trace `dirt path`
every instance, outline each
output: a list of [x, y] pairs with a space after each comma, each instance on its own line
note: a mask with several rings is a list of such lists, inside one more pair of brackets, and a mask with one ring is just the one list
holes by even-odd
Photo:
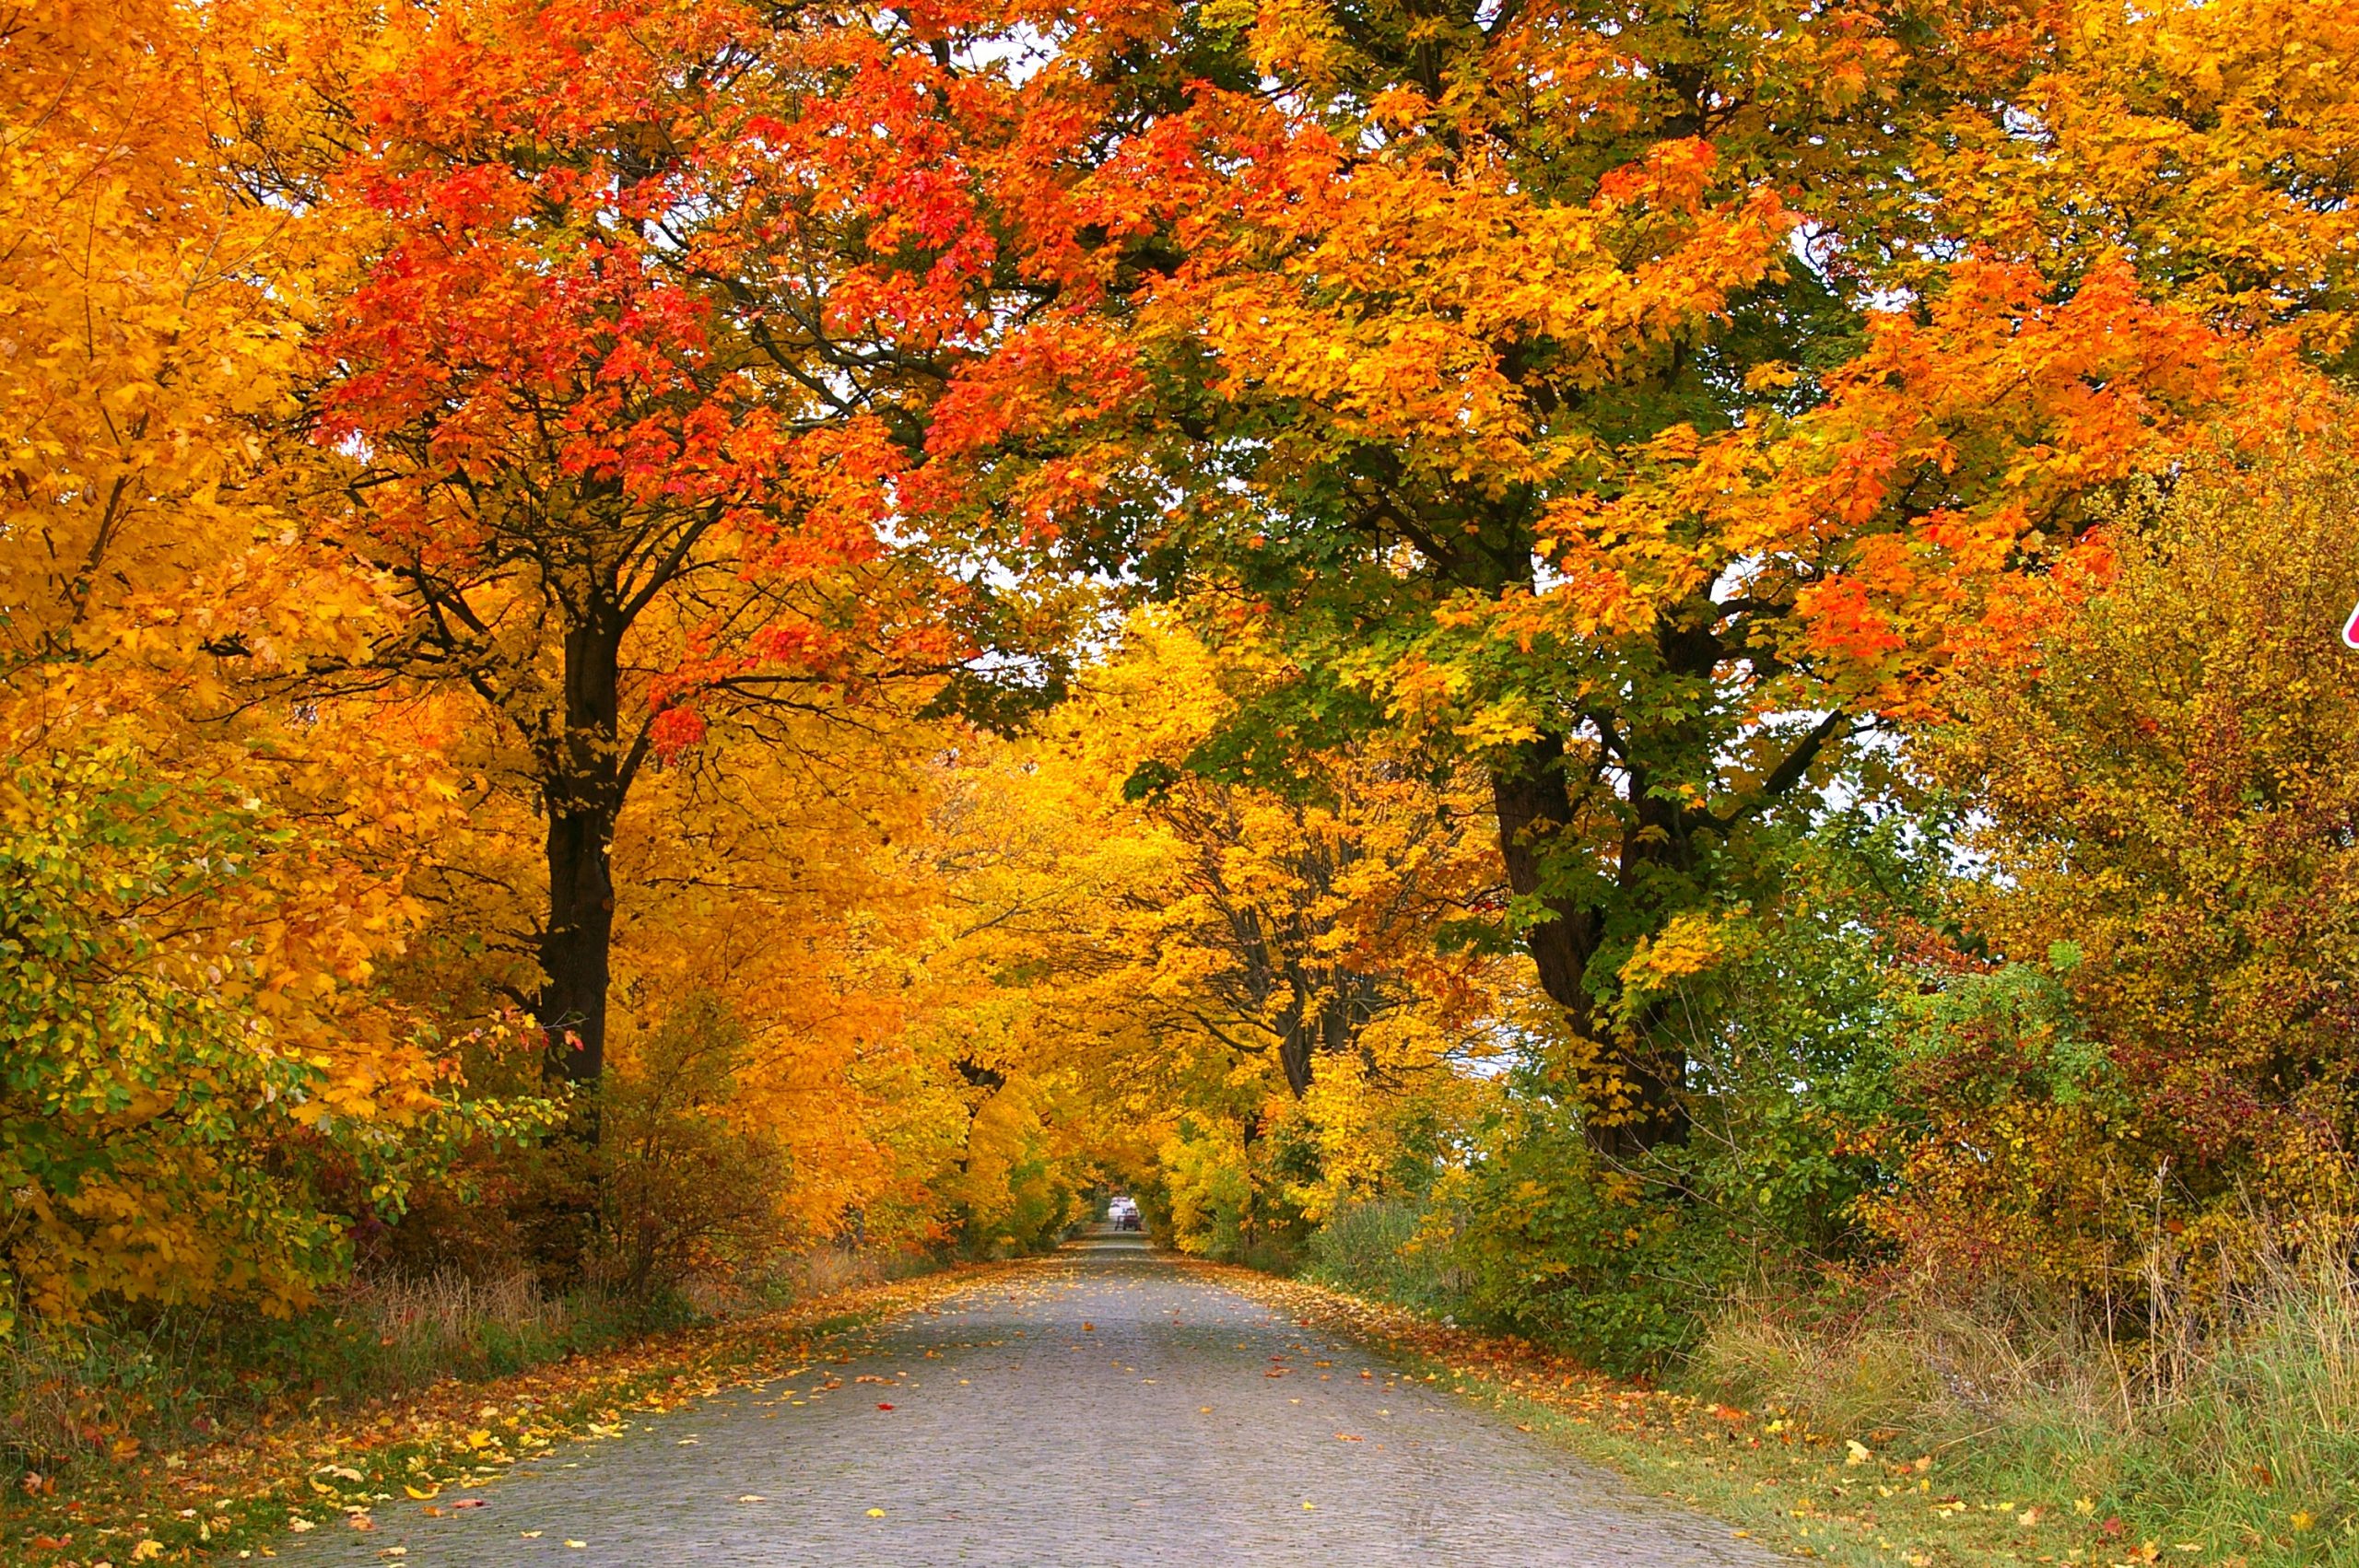
[[1471, 1404], [1403, 1380], [1374, 1352], [1294, 1322], [1127, 1239], [1099, 1238], [845, 1340], [803, 1375], [649, 1420], [615, 1442], [566, 1448], [475, 1492], [485, 1504], [428, 1518], [417, 1504], [383, 1504], [370, 1534], [326, 1528], [282, 1546], [283, 1562], [473, 1568], [546, 1562], [592, 1568], [672, 1564], [1226, 1564], [1749, 1565], [1775, 1560], [1719, 1524], [1654, 1501]]

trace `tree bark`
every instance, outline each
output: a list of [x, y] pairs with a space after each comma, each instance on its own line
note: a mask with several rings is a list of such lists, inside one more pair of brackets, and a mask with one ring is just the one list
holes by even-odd
[[534, 1012], [545, 1032], [548, 1074], [554, 1081], [594, 1086], [604, 1071], [615, 903], [610, 860], [612, 838], [626, 783], [618, 740], [620, 614], [594, 603], [580, 624], [567, 629], [564, 645], [562, 728], [541, 751], [550, 911], [539, 950], [545, 979]]
[[1507, 765], [1493, 769], [1492, 781], [1499, 839], [1511, 890], [1520, 897], [1539, 896], [1550, 918], [1527, 929], [1524, 942], [1538, 968], [1543, 991], [1586, 1032], [1593, 1003], [1584, 986], [1587, 966], [1598, 945], [1601, 926], [1596, 911], [1543, 893], [1545, 858], [1554, 839], [1572, 830], [1573, 812], [1563, 772], [1564, 752], [1560, 737], [1546, 734], [1519, 746]]
[[609, 858], [612, 822], [595, 811], [550, 810], [546, 850], [549, 881], [549, 919], [539, 951], [545, 979], [535, 1011], [546, 1036], [549, 1073], [554, 1080], [579, 1085], [594, 1085], [604, 1070], [614, 904]]
[[[1587, 1117], [1584, 1129], [1591, 1147], [1611, 1159], [1624, 1162], [1661, 1145], [1684, 1142], [1690, 1122], [1684, 1101], [1685, 1059], [1683, 1053], [1663, 1057], [1616, 1035], [1585, 984], [1589, 965], [1603, 942], [1602, 913], [1546, 890], [1549, 854], [1558, 838], [1573, 831], [1573, 809], [1565, 776], [1562, 737], [1544, 735], [1519, 746], [1509, 760], [1491, 772], [1499, 837], [1511, 890], [1520, 897], [1537, 897], [1546, 917], [1522, 933], [1544, 992], [1565, 1013], [1575, 1035], [1592, 1048], [1597, 1064], [1617, 1075], [1628, 1098], [1613, 1118]], [[1625, 843], [1625, 877], [1630, 858], [1645, 852], [1641, 842]]]

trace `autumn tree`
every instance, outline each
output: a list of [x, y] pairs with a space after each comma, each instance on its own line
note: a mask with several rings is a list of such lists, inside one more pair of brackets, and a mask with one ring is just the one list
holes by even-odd
[[1257, 674], [1249, 667], [1220, 668], [1194, 637], [1149, 616], [1133, 624], [1120, 654], [1087, 671], [1067, 700], [1041, 716], [1039, 733], [964, 756], [948, 782], [928, 852], [939, 854], [950, 907], [961, 909], [944, 959], [1035, 985], [1051, 1056], [1095, 1036], [1109, 1054], [1206, 1055], [1216, 1063], [1256, 1062], [1284, 1092], [1300, 1098], [1326, 1060], [1353, 1057], [1380, 1075], [1406, 1059], [1377, 1048], [1375, 1037], [1420, 1015], [1439, 1058], [1477, 1034], [1498, 977], [1484, 954], [1438, 951], [1436, 930], [1464, 919], [1497, 892], [1496, 862], [1462, 787], [1419, 767], [1414, 757], [1369, 748], [1318, 757], [1290, 790], [1267, 790], [1189, 777], [1179, 766]]
[[[526, 999], [550, 1036], [552, 1070], [586, 1082], [603, 1067], [616, 895], [612, 847], [619, 813], [650, 763], [694, 746], [713, 724], [757, 735], [813, 715], [844, 717], [992, 689], [971, 655], [1011, 640], [1012, 616], [989, 586], [899, 520], [897, 492], [921, 447], [925, 412], [957, 342], [981, 322], [994, 246], [935, 121], [949, 67], [908, 18], [889, 27], [716, 2], [653, 15], [610, 5], [521, 6], [492, 0], [398, 20], [354, 111], [368, 142], [338, 177], [348, 200], [379, 216], [378, 234], [326, 339], [316, 428], [354, 456], [349, 508], [327, 533], [398, 585], [404, 616], [364, 661], [326, 673], [342, 683], [426, 682], [469, 695], [503, 740], [502, 769], [531, 793], [545, 822], [546, 909], [533, 937], [541, 980]], [[1038, 671], [1003, 662], [990, 667], [1019, 685]]]
[[921, 1052], [957, 1061], [974, 1085], [976, 1171], [1012, 1163], [992, 1153], [1021, 1128], [1027, 1143], [1097, 1161], [1156, 1199], [1180, 1246], [1225, 1250], [1391, 1184], [1428, 1182], [1522, 1022], [1522, 960], [1437, 942], [1437, 932], [1500, 895], [1498, 861], [1470, 781], [1373, 742], [1312, 758], [1286, 790], [1199, 778], [1180, 766], [1237, 699], [1269, 673], [1249, 659], [1220, 660], [1170, 616], [1143, 614], [1028, 734], [964, 745], [945, 767], [938, 804], [910, 854], [936, 886], [933, 941], [920, 948], [910, 1017]]
[[[1324, 1062], [1346, 1058], [1382, 1076], [1368, 1032], [1414, 1011], [1439, 1028], [1477, 1036], [1488, 996], [1478, 954], [1438, 951], [1438, 935], [1503, 894], [1496, 858], [1475, 823], [1480, 808], [1449, 767], [1422, 766], [1415, 754], [1367, 742], [1312, 758], [1288, 787], [1256, 788], [1184, 772], [1192, 747], [1168, 744], [1138, 758], [1121, 784], [1171, 847], [1168, 901], [1154, 909], [1154, 945], [1167, 968], [1192, 963], [1197, 975], [1186, 996], [1173, 998], [1185, 1022], [1241, 1054], [1272, 1056], [1288, 1093], [1303, 1097]], [[1192, 641], [1167, 637], [1152, 661], [1162, 679], [1232, 693]], [[1058, 713], [1082, 725], [1105, 721], [1089, 712], [1090, 692]]]
[[2359, 668], [2332, 635], [2359, 591], [2353, 476], [2343, 452], [2306, 443], [2272, 462], [2190, 464], [2171, 487], [2126, 504], [2090, 574], [2063, 576], [2032, 605], [2026, 651], [1970, 658], [1948, 690], [1951, 721], [1924, 734], [1916, 748], [1933, 776], [1973, 805], [1978, 875], [1957, 889], [1963, 916], [1991, 953], [1991, 971], [1951, 983], [1929, 1007], [1900, 1063], [1900, 1095], [1925, 1117], [1897, 1188], [1875, 1207], [1879, 1223], [1938, 1264], [2003, 1267], [2118, 1289], [2147, 1263], [2162, 1225], [2208, 1269], [2248, 1257], [2257, 1223], [2297, 1241], [2304, 1218], [2348, 1214], [2353, 1201], [2354, 904], [2359, 801], [2344, 739], [2359, 718]]
[[[1402, 728], [1484, 769], [1515, 902], [1507, 921], [1567, 1021], [1592, 1138], [1619, 1156], [1684, 1136], [1687, 1063], [1676, 1041], [1618, 1002], [1623, 967], [1683, 912], [1715, 908], [1770, 817], [1802, 810], [1861, 734], [1913, 712], [1997, 581], [2045, 568], [2094, 519], [2087, 497], [2157, 462], [2271, 326], [2299, 318], [2332, 336], [2345, 278], [2337, 128], [2348, 111], [2332, 72], [2205, 76], [2201, 40], [2240, 26], [2286, 39], [2292, 7], [1908, 6], [1273, 4], [1180, 13], [1173, 52], [1225, 38], [1256, 82], [1232, 90], [1207, 68], [1185, 104], [1126, 122], [1079, 196], [1109, 302], [1045, 321], [972, 381], [1011, 405], [1053, 409], [1018, 441], [978, 428], [979, 496], [1091, 530], [1144, 579], [1197, 594], [1207, 637], [1267, 638], [1299, 672], [1250, 704], [1193, 761], [1216, 776], [1283, 778], [1297, 758], [1356, 734]], [[2253, 247], [2305, 255], [2312, 283], [2271, 292]], [[2194, 187], [2130, 174], [2134, 158], [2204, 167]], [[2118, 100], [2147, 126], [2133, 139], [2097, 105]], [[2255, 239], [2187, 245], [2212, 224]]]
[[72, 1320], [132, 1301], [153, 1306], [230, 1298], [284, 1313], [343, 1272], [354, 1221], [397, 1215], [415, 1176], [435, 1169], [457, 1134], [523, 1125], [506, 1108], [464, 1094], [447, 1015], [402, 1005], [381, 984], [424, 916], [407, 883], [425, 845], [454, 823], [430, 704], [370, 710], [260, 698], [243, 676], [360, 651], [384, 603], [376, 583], [299, 536], [295, 502], [319, 477], [288, 421], [316, 252], [296, 214], [255, 199], [230, 158], [268, 28], [247, 7], [126, 4], [22, 8], [0, 23], [0, 136], [8, 150], [0, 199], [12, 240], [0, 253], [0, 1314]]

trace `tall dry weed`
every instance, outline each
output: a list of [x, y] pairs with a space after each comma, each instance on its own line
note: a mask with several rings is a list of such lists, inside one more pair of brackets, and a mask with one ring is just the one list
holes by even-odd
[[2352, 1263], [2359, 1235], [2262, 1228], [2271, 1242], [2233, 1260], [2186, 1258], [2161, 1235], [2120, 1295], [1919, 1278], [1803, 1305], [1757, 1293], [1731, 1303], [1691, 1358], [1690, 1377], [1718, 1397], [1789, 1413], [1812, 1431], [1909, 1452], [1945, 1456], [2000, 1492], [2041, 1492], [2265, 1539], [2292, 1527], [2325, 1532], [2359, 1519], [2359, 1276]]

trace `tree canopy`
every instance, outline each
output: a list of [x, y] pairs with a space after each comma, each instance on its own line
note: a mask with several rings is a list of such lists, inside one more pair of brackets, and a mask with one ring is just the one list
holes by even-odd
[[0, 1307], [39, 1323], [229, 1297], [294, 1312], [360, 1270], [433, 1270], [492, 1253], [630, 1293], [837, 1243], [989, 1254], [1046, 1246], [1114, 1184], [1183, 1247], [1283, 1261], [1366, 1203], [1402, 1202], [1493, 1316], [1635, 1363], [1675, 1350], [1704, 1297], [1748, 1266], [2005, 1268], [2083, 1285], [2128, 1277], [2154, 1222], [2233, 1253], [2270, 1213], [2348, 1214], [2353, 1117], [2346, 872], [2355, 805], [2335, 763], [2359, 669], [2331, 639], [2359, 586], [2348, 542], [2359, 12], [2273, 0], [2159, 4], [1498, 0], [779, 7], [730, 0], [487, 0], [384, 8], [104, 0], [0, 19]]

